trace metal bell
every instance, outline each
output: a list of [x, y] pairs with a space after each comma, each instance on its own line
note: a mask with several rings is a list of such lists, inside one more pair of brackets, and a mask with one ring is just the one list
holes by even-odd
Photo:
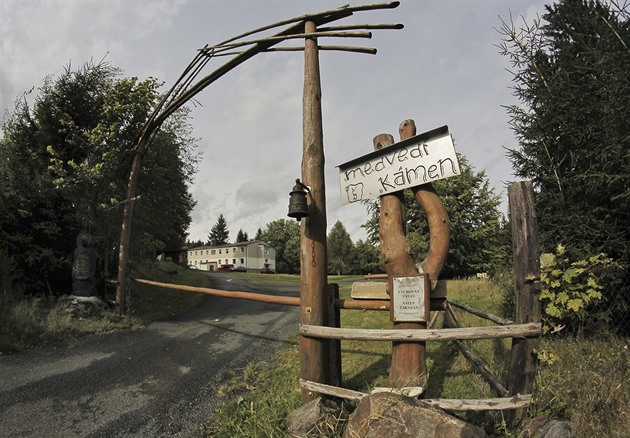
[[288, 216], [294, 218], [299, 221], [304, 217], [309, 216], [306, 196], [307, 192], [305, 189], [306, 187], [301, 183], [299, 179], [296, 179], [296, 184], [290, 193]]

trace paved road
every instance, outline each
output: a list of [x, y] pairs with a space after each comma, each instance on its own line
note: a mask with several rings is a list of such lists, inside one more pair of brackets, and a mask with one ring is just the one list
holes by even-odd
[[[298, 308], [248, 301], [208, 296], [197, 309], [175, 320], [153, 323], [143, 329], [118, 332], [102, 336], [91, 336], [66, 344], [34, 349], [23, 353], [0, 357], [0, 437], [194, 437], [199, 435], [199, 427], [210, 422], [217, 401], [215, 389], [218, 383], [227, 378], [230, 370], [242, 369], [251, 361], [268, 361], [287, 336], [297, 331]], [[259, 289], [225, 273], [210, 274], [215, 288], [270, 293], [269, 286]], [[291, 289], [273, 288], [276, 294], [298, 296], [297, 285]]]

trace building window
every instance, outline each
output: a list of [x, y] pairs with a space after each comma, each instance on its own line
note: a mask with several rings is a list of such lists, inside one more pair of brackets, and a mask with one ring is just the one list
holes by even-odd
[[235, 264], [236, 264], [236, 259], [233, 259], [232, 263]]
[[237, 252], [236, 251], [236, 248], [233, 248], [233, 253]]
[[242, 253], [245, 251], [245, 247], [241, 247], [240, 250], [241, 254]]
[[214, 250], [211, 250], [211, 254], [214, 255], [216, 254], [216, 250], [212, 249]]
[[223, 253], [222, 252], [221, 248], [220, 250], [219, 248], [219, 254]]
[[240, 260], [241, 265], [242, 264], [244, 264], [244, 260], [242, 257]]

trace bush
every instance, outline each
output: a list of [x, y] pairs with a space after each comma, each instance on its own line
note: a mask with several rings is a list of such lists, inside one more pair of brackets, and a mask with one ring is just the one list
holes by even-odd
[[571, 333], [581, 336], [586, 328], [593, 329], [597, 320], [597, 305], [604, 300], [602, 278], [619, 268], [618, 264], [604, 254], [598, 254], [590, 257], [586, 260], [572, 261], [566, 253], [564, 246], [558, 245], [555, 254], [542, 254], [541, 259], [541, 274], [542, 290], [540, 297], [542, 307], [543, 329], [544, 333], [555, 332], [565, 329]]

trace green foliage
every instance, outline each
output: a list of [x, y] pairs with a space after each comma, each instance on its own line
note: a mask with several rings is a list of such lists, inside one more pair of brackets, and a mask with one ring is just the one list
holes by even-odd
[[236, 240], [236, 242], [246, 242], [249, 240], [248, 233], [243, 231], [242, 229], [239, 229]]
[[212, 227], [208, 237], [207, 245], [216, 246], [220, 245], [227, 244], [229, 240], [229, 232], [226, 220], [221, 213], [218, 218], [216, 223]]
[[554, 360], [539, 362], [535, 383], [535, 398], [529, 414], [532, 417], [543, 415], [551, 418], [570, 419], [573, 433], [577, 437], [627, 437], [630, 427], [630, 339], [607, 337], [600, 339], [593, 338], [577, 340], [565, 337], [559, 338], [544, 337], [542, 341], [541, 350]]
[[[433, 182], [434, 187], [448, 213], [451, 225], [449, 253], [441, 275], [446, 278], [464, 277], [492, 270], [505, 259], [506, 247], [502, 226], [501, 215], [498, 209], [499, 199], [490, 186], [485, 172], [476, 172], [466, 158], [458, 154], [461, 172], [459, 176]], [[425, 213], [421, 209], [410, 190], [405, 190], [407, 237], [411, 245], [414, 258], [419, 263], [427, 253], [429, 246], [429, 228]], [[369, 220], [364, 225], [372, 242], [377, 242], [379, 231], [379, 210], [378, 201], [368, 203]]]
[[263, 240], [272, 246], [276, 251], [276, 272], [293, 274], [299, 272], [300, 268], [300, 227], [296, 221], [290, 220], [280, 219], [271, 222], [266, 225], [264, 230], [259, 232], [259, 240]]
[[[588, 321], [596, 319], [592, 312], [603, 299], [604, 288], [600, 281], [601, 276], [620, 267], [613, 260], [601, 253], [590, 257], [586, 260], [571, 261], [563, 245], [558, 245], [555, 254], [548, 253], [541, 255], [541, 274], [542, 290], [540, 296], [543, 309], [543, 331], [547, 333], [560, 331], [566, 327], [568, 331], [581, 335], [586, 327]], [[594, 321], [590, 321], [592, 327]]]
[[350, 236], [339, 219], [334, 225], [328, 235], [327, 240], [328, 262], [328, 272], [340, 275], [350, 273], [353, 257], [354, 259], [354, 245]]
[[626, 271], [616, 279], [605, 284], [606, 289], [618, 291], [617, 299], [606, 301], [617, 321], [625, 323], [630, 315], [630, 232], [628, 225], [630, 194], [630, 56], [630, 17], [625, 3], [581, 0], [562, 0], [546, 6], [546, 13], [539, 19], [516, 28], [513, 22], [504, 23], [500, 30], [504, 40], [500, 47], [501, 53], [510, 59], [514, 94], [519, 100], [519, 104], [507, 106], [510, 121], [519, 142], [519, 147], [508, 152], [517, 176], [530, 179], [537, 191], [536, 204], [540, 243], [543, 251], [553, 251], [559, 242], [568, 245], [573, 259], [586, 259], [593, 254], [604, 253], [621, 264]]
[[354, 259], [352, 262], [352, 272], [355, 274], [359, 274], [363, 275], [368, 274], [380, 273], [384, 272], [379, 246], [360, 239], [357, 242], [354, 247]]
[[[70, 292], [70, 266], [77, 235], [81, 230], [91, 233], [97, 242], [105, 272], [115, 263], [126, 184], [139, 133], [151, 109], [158, 101], [160, 83], [154, 79], [121, 78], [119, 70], [104, 62], [97, 64], [89, 63], [75, 70], [69, 67], [57, 78], [47, 77], [33, 100], [32, 109], [26, 98], [17, 101], [14, 112], [8, 115], [2, 126], [3, 136], [0, 140], [0, 236], [0, 244], [6, 247], [16, 259], [16, 281], [24, 286], [27, 293], [48, 293], [58, 295]], [[194, 202], [187, 190], [196, 167], [195, 140], [191, 138], [187, 109], [172, 116], [156, 135], [145, 158], [137, 192], [134, 232], [131, 244], [134, 256], [154, 257], [156, 249], [180, 246], [185, 238]]]
[[[9, 301], [0, 302], [0, 352], [12, 352], [31, 347], [87, 334], [102, 334], [117, 330], [133, 327], [139, 327], [147, 323], [181, 314], [197, 305], [204, 295], [146, 285], [132, 282], [130, 292], [131, 304], [128, 314], [121, 317], [115, 309], [111, 309], [96, 317], [74, 319], [62, 302], [54, 298], [45, 299], [26, 296], [13, 292], [7, 297]], [[150, 278], [158, 281], [205, 287], [210, 286], [208, 277], [169, 262], [149, 261], [134, 266], [132, 275], [137, 278]], [[6, 261], [0, 251], [0, 265], [1, 283], [11, 287], [5, 275]]]

